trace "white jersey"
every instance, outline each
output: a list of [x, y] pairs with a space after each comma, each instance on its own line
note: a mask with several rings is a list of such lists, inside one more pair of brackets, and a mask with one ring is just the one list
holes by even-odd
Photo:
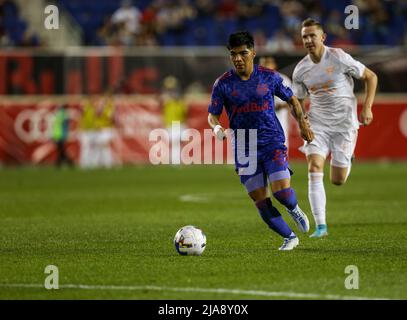
[[360, 62], [355, 60], [341, 49], [324, 46], [324, 51], [319, 63], [314, 63], [308, 55], [301, 60], [295, 68], [293, 75], [293, 90], [295, 95], [300, 99], [304, 99], [309, 93], [310, 97], [310, 109], [309, 116], [311, 127], [314, 131], [328, 131], [345, 132], [350, 130], [359, 128], [359, 123], [357, 115], [357, 100], [353, 92], [354, 86], [352, 77], [361, 78], [365, 70], [365, 66]]
[[[280, 109], [276, 111], [276, 115], [283, 129], [285, 135], [286, 141], [286, 145], [288, 148], [289, 130], [289, 109], [286, 105], [285, 107]], [[283, 80], [283, 85], [291, 88], [292, 85], [291, 80], [289, 77], [283, 74], [279, 73]], [[287, 102], [283, 101], [283, 100], [276, 96], [274, 96], [274, 102], [275, 106], [280, 105], [280, 104], [287, 105]]]
[[[291, 81], [289, 77], [284, 74], [280, 73], [278, 73], [281, 77], [283, 80], [283, 85], [291, 88]], [[275, 105], [280, 104], [287, 104], [287, 102], [283, 101], [283, 100], [276, 96], [274, 96], [274, 101]]]

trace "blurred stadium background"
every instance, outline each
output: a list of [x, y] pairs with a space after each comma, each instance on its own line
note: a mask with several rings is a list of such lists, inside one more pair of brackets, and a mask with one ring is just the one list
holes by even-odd
[[[185, 101], [187, 109], [185, 119], [186, 128], [206, 129], [206, 109], [212, 84], [217, 77], [230, 67], [225, 45], [229, 33], [238, 30], [250, 30], [255, 36], [258, 55], [273, 54], [281, 72], [290, 76], [296, 64], [304, 55], [299, 34], [299, 24], [306, 17], [310, 16], [322, 21], [328, 34], [327, 44], [343, 48], [376, 72], [379, 77], [378, 95], [374, 109], [375, 120], [372, 126], [361, 129], [355, 157], [368, 160], [407, 160], [407, 108], [406, 103], [407, 79], [407, 1], [356, 0], [352, 1], [311, 0], [304, 1], [248, 0], [195, 0], [157, 1], [71, 0], [45, 1], [1, 0], [0, 5], [0, 33], [1, 37], [0, 58], [0, 163], [4, 165], [15, 164], [50, 164], [56, 161], [56, 147], [51, 140], [56, 107], [64, 104], [68, 106], [69, 132], [66, 143], [68, 156], [78, 164], [81, 150], [80, 135], [86, 126], [81, 123], [87, 103], [103, 109], [107, 92], [112, 94], [114, 108], [110, 113], [114, 121], [109, 125], [113, 128], [112, 145], [114, 164], [148, 163], [148, 133], [155, 128], [165, 127], [162, 93], [165, 88], [164, 81], [168, 76], [176, 80], [173, 87]], [[44, 27], [45, 7], [51, 3], [59, 8], [59, 30], [49, 30]], [[343, 9], [348, 5], [356, 5], [359, 10], [359, 29], [346, 30], [343, 23], [347, 15]], [[301, 143], [294, 123], [289, 134], [291, 159], [303, 159], [297, 148]], [[356, 91], [361, 92], [360, 84], [356, 82]]]

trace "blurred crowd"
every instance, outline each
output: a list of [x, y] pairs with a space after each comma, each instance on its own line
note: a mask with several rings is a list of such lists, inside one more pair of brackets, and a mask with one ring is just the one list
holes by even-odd
[[[168, 1], [164, 0], [142, 1], [123, 0], [121, 6], [112, 15], [105, 18], [95, 37], [87, 39], [87, 44], [96, 45], [125, 45], [152, 46], [156, 45], [167, 46], [224, 45], [229, 33], [238, 30], [247, 30], [253, 32], [258, 47], [264, 47], [272, 51], [289, 51], [297, 46], [301, 46], [301, 39], [298, 32], [301, 21], [307, 17], [311, 17], [320, 21], [324, 24], [329, 35], [327, 44], [351, 46], [356, 44], [375, 45], [400, 45], [406, 42], [407, 3], [400, 1], [358, 0], [349, 1], [311, 0], [300, 1], [294, 0], [285, 1], [273, 0], [182, 0]], [[343, 9], [347, 5], [356, 5], [359, 9], [360, 29], [350, 32], [343, 27], [346, 16]]]
[[[83, 45], [102, 46], [223, 46], [227, 39], [228, 34], [237, 30], [248, 30], [254, 34], [257, 46], [274, 51], [289, 51], [302, 44], [299, 34], [299, 25], [307, 16], [321, 21], [328, 34], [327, 44], [332, 46], [373, 45], [402, 45], [407, 43], [407, 2], [402, 0], [304, 0], [300, 1], [294, 0], [175, 0], [90, 0], [86, 1], [74, 0], [58, 0], [62, 10], [69, 13], [83, 29]], [[28, 33], [15, 31], [15, 28], [24, 29], [22, 23], [10, 23], [9, 13], [19, 21], [18, 10], [12, 0], [0, 0], [0, 10], [1, 22], [0, 29], [2, 45], [39, 45], [40, 41]], [[359, 10], [359, 30], [345, 30], [344, 22], [347, 16], [343, 9], [348, 5], [355, 5]]]
[[0, 47], [17, 46], [29, 46], [29, 47], [41, 45], [40, 38], [36, 33], [32, 31], [27, 21], [22, 18], [19, 8], [13, 0], [0, 0]]

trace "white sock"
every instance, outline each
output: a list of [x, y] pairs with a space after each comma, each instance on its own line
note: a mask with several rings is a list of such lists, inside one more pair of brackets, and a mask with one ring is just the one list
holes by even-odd
[[345, 181], [347, 180], [350, 174], [351, 170], [351, 163], [347, 169], [347, 171], [346, 180]]
[[308, 195], [311, 208], [314, 218], [316, 225], [322, 224], [326, 224], [326, 197], [323, 180], [323, 172], [308, 172]]

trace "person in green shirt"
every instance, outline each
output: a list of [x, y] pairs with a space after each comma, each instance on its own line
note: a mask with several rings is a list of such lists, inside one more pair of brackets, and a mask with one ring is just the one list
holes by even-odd
[[56, 146], [57, 154], [56, 166], [59, 167], [64, 163], [66, 163], [71, 166], [73, 165], [72, 159], [67, 155], [66, 150], [66, 143], [68, 138], [69, 130], [69, 118], [67, 112], [67, 105], [62, 105], [57, 108], [52, 128], [52, 139]]

